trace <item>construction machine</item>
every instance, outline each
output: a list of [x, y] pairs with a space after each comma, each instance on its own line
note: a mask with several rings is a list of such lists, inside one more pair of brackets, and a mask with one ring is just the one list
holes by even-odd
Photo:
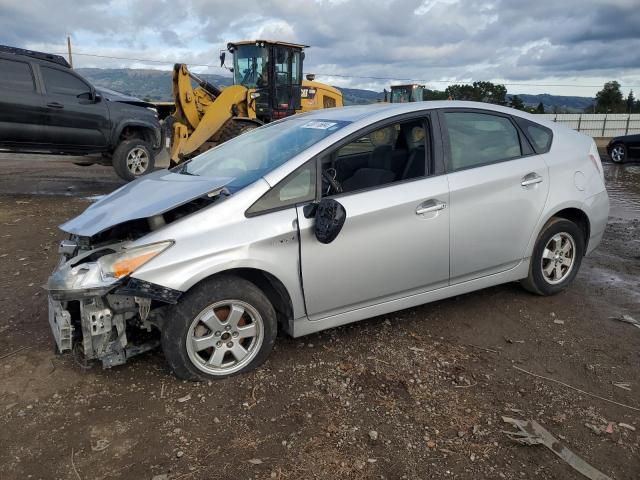
[[[173, 72], [173, 93], [175, 101], [175, 112], [172, 119], [170, 158], [174, 165], [205, 151], [250, 129], [256, 128], [266, 123], [304, 111], [343, 106], [343, 98], [339, 89], [314, 81], [312, 74], [303, 79], [304, 45], [276, 41], [254, 40], [227, 44], [227, 51], [233, 55], [233, 66], [229, 68], [233, 74], [233, 85], [221, 89], [191, 73], [186, 64], [175, 64]], [[221, 66], [225, 65], [226, 51], [220, 53]]]
[[394, 85], [390, 87], [391, 91], [390, 100], [391, 103], [404, 103], [422, 101], [424, 93], [425, 85], [411, 84], [405, 85]]

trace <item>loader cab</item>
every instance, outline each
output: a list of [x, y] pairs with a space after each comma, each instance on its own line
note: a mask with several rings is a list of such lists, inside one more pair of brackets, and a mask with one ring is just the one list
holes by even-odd
[[302, 66], [304, 55], [304, 45], [258, 40], [246, 42], [228, 43], [227, 48], [234, 58], [233, 64], [234, 84], [245, 86], [249, 91], [249, 99], [250, 107], [254, 108], [258, 119], [267, 122], [295, 114], [301, 107]]
[[390, 103], [403, 103], [414, 102], [423, 100], [424, 90], [425, 89], [424, 85], [411, 84], [409, 85], [397, 85], [391, 86], [391, 92]]

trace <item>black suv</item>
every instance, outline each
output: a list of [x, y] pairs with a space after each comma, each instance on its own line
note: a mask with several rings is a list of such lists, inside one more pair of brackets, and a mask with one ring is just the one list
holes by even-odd
[[98, 154], [85, 157], [86, 161], [78, 164], [104, 163], [112, 164], [117, 174], [125, 180], [131, 180], [153, 170], [156, 155], [163, 147], [164, 139], [156, 111], [148, 104], [135, 98], [103, 94], [72, 69], [64, 57], [5, 46], [0, 46], [0, 148], [13, 151], [81, 155]]

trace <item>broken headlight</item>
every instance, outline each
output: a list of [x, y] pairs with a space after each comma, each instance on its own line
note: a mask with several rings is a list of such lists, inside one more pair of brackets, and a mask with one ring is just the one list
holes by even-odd
[[122, 250], [118, 252], [100, 257], [97, 261], [101, 274], [102, 279], [106, 282], [111, 282], [127, 276], [171, 246], [173, 242], [167, 241]]
[[[73, 297], [93, 295], [101, 295], [112, 289], [119, 280], [131, 274], [136, 270], [171, 246], [174, 242], [166, 241], [143, 246], [128, 248], [123, 248], [115, 252], [105, 254], [92, 261], [85, 261], [74, 265], [72, 261], [62, 264], [49, 278], [47, 288], [54, 299], [62, 299], [66, 297]], [[88, 256], [100, 254], [100, 250]]]

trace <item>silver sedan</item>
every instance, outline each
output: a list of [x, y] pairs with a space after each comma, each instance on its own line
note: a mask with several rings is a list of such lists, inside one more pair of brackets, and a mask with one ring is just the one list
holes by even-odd
[[50, 324], [60, 352], [71, 351], [109, 367], [125, 363], [128, 358], [161, 345], [171, 369], [181, 378], [197, 380], [221, 378], [258, 367], [270, 354], [279, 328], [295, 337], [507, 282], [520, 281], [527, 290], [539, 295], [553, 295], [570, 286], [584, 257], [600, 244], [610, 208], [600, 159], [593, 139], [526, 113], [493, 105], [447, 101], [346, 107], [297, 115], [250, 131], [174, 168], [150, 174], [113, 192], [61, 227], [70, 236], [60, 244], [61, 262], [48, 281]]

